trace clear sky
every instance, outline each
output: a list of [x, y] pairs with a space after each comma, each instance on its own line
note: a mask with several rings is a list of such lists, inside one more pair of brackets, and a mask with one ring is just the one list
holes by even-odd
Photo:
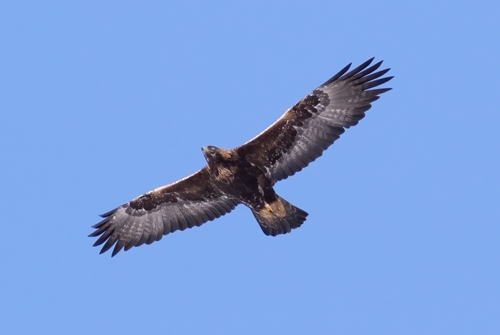
[[[212, 1], [3, 1], [0, 5], [0, 183], [1, 237], [0, 250], [0, 334], [500, 334], [500, 169], [499, 110], [500, 6], [498, 1]], [[348, 130], [324, 155], [302, 172], [276, 185], [280, 195], [310, 214], [303, 226], [284, 236], [265, 237], [249, 210], [242, 206], [224, 217], [196, 228], [166, 236], [160, 242], [130, 250], [113, 258], [91, 246], [95, 240], [87, 237], [101, 214], [147, 191], [190, 174], [206, 164], [199, 147], [209, 145], [230, 148], [247, 141], [277, 119], [289, 107], [350, 62], [358, 64], [373, 56], [391, 68], [393, 90], [384, 94], [358, 125]]]

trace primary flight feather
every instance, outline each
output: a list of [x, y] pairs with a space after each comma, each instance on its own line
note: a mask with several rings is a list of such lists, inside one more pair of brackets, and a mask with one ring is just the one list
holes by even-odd
[[98, 238], [93, 246], [103, 245], [101, 254], [113, 247], [112, 257], [122, 249], [126, 251], [133, 247], [158, 241], [166, 234], [200, 225], [228, 213], [238, 205], [243, 204], [250, 208], [254, 216], [265, 234], [274, 236], [287, 233], [304, 222], [308, 214], [277, 195], [273, 187], [276, 182], [295, 174], [317, 158], [348, 128], [357, 124], [371, 107], [371, 103], [391, 88], [377, 88], [394, 77], [383, 77], [390, 69], [378, 70], [382, 62], [371, 65], [373, 58], [348, 72], [350, 64], [289, 109], [273, 124], [250, 141], [234, 149], [221, 149], [214, 146], [201, 147], [208, 165], [197, 172], [176, 182], [150, 191], [102, 215], [104, 219], [93, 227], [95, 231], [88, 236]]

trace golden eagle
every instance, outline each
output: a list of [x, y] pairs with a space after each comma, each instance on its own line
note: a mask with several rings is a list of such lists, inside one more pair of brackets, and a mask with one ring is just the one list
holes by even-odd
[[166, 234], [200, 225], [228, 213], [238, 205], [243, 204], [250, 208], [265, 235], [274, 236], [287, 233], [303, 224], [308, 214], [277, 195], [273, 187], [275, 183], [296, 173], [320, 156], [347, 128], [356, 125], [379, 96], [391, 88], [372, 89], [389, 81], [392, 77], [383, 77], [390, 69], [377, 71], [382, 62], [371, 65], [373, 57], [348, 73], [351, 63], [285, 112], [276, 122], [250, 141], [234, 149], [221, 149], [214, 146], [205, 146], [201, 148], [208, 164], [197, 172], [172, 184], [160, 187], [144, 194], [125, 204], [102, 215], [104, 219], [92, 227], [96, 229], [89, 237], [99, 237], [93, 246], [98, 246], [105, 243], [100, 252], [105, 252], [114, 245], [112, 257], [122, 249], [126, 251], [133, 247], [158, 241]]

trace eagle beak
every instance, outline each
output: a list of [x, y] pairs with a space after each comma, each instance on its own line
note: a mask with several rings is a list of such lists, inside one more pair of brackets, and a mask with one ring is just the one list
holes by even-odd
[[207, 160], [211, 155], [210, 152], [207, 146], [203, 146], [201, 149], [203, 153], [203, 154]]

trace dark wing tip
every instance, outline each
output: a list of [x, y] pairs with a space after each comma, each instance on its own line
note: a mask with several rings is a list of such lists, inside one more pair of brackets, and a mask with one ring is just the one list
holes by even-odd
[[125, 244], [121, 241], [119, 241], [115, 246], [112, 252], [111, 257], [113, 257], [120, 252], [123, 248]]
[[[361, 73], [364, 69], [366, 73], [370, 73], [371, 73], [381, 66], [383, 60], [380, 61], [373, 65], [369, 69], [365, 69], [374, 61], [375, 57], [372, 57], [354, 69], [347, 73], [353, 63], [350, 63], [341, 70], [336, 74], [325, 82], [321, 86], [327, 85], [337, 80], [344, 80], [347, 78], [353, 77], [358, 74], [362, 77], [365, 73]], [[389, 70], [388, 68], [386, 72]]]
[[[343, 80], [361, 72], [371, 64], [371, 63], [374, 59], [374, 56], [361, 64], [357, 67], [340, 77], [339, 80]], [[380, 61], [368, 69], [367, 72], [371, 72], [375, 70], [381, 65], [383, 61]]]
[[110, 216], [117, 211], [118, 208], [116, 208], [114, 209], [109, 211], [105, 213], [100, 215], [100, 217], [105, 218]]
[[384, 69], [377, 71], [381, 65], [383, 61], [380, 61], [373, 65], [369, 66], [373, 58], [365, 62], [356, 68], [352, 70], [340, 77], [337, 81], [342, 82], [348, 83], [348, 86], [355, 87], [359, 87], [362, 91], [370, 93], [370, 96], [381, 94], [391, 89], [381, 88], [377, 90], [369, 90], [372, 88], [377, 87], [388, 82], [394, 78], [394, 76], [382, 77], [390, 71], [390, 68]]
[[366, 91], [371, 93], [371, 95], [376, 96], [377, 96], [386, 92], [392, 90], [392, 88], [382, 88], [378, 89], [375, 89]]
[[[104, 244], [99, 253], [101, 254], [107, 251], [118, 241], [120, 244], [119, 236], [116, 232], [116, 222], [112, 216], [117, 213], [120, 208], [126, 205], [122, 205], [99, 216], [104, 218], [98, 223], [91, 227], [96, 230], [87, 236], [90, 237], [98, 237], [92, 247], [96, 247]], [[116, 245], [115, 247], [115, 251], [112, 256], [114, 256], [119, 250], [116, 251]]]
[[[386, 81], [384, 83], [389, 81], [393, 79], [395, 77], [393, 76], [388, 76], [390, 77], [386, 77]], [[386, 69], [389, 70], [391, 69]]]
[[326, 85], [335, 81], [341, 77], [348, 71], [352, 64], [353, 63], [350, 63], [347, 65], [336, 74], [320, 86], [322, 86]]

